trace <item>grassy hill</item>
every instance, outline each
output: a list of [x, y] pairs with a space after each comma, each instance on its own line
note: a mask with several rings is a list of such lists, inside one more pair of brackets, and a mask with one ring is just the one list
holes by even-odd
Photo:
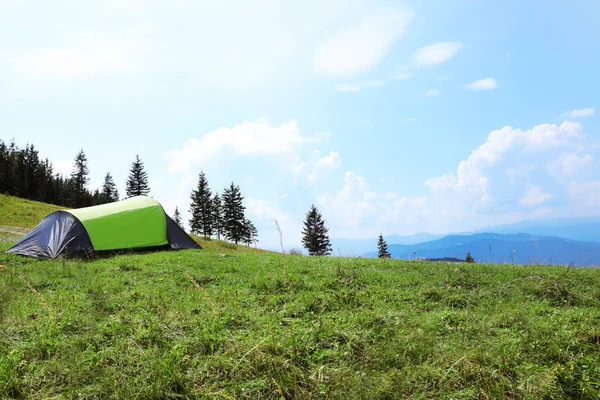
[[[285, 256], [266, 252], [211, 249], [128, 254], [91, 260], [62, 259], [44, 262], [0, 252], [0, 398], [212, 398], [230, 399], [443, 398], [451, 399], [534, 398], [596, 398], [600, 388], [600, 270], [561, 267], [431, 263], [393, 260]], [[8, 247], [8, 243], [0, 242], [0, 251]]]
[[[6, 195], [0, 193], [0, 241], [13, 241], [17, 240], [19, 236], [27, 232], [27, 230], [35, 226], [47, 215], [52, 212], [67, 208]], [[201, 237], [192, 235], [192, 236], [204, 249], [219, 250], [230, 250], [246, 252], [253, 252], [257, 250], [246, 246], [237, 245], [224, 241]]]
[[65, 208], [58, 206], [6, 195], [0, 193], [0, 226], [4, 226], [24, 228], [31, 228], [38, 224], [47, 214]]

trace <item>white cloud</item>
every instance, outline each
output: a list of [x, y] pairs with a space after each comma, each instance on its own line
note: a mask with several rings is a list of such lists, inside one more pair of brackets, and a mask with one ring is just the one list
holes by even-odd
[[272, 126], [266, 120], [262, 119], [255, 122], [246, 121], [231, 128], [223, 127], [197, 138], [190, 138], [181, 149], [171, 150], [166, 153], [166, 158], [170, 161], [169, 172], [174, 173], [190, 173], [192, 167], [208, 159], [215, 157], [222, 151], [228, 149], [234, 151], [237, 155], [248, 156], [275, 155], [290, 152], [299, 144], [310, 140], [301, 136], [298, 123], [294, 121], [283, 123], [279, 126]]
[[568, 192], [574, 204], [572, 205], [575, 207], [579, 206], [584, 209], [591, 207], [594, 209], [600, 205], [600, 181], [573, 182], [568, 185]]
[[585, 108], [581, 109], [575, 109], [567, 112], [562, 115], [564, 116], [576, 118], [581, 117], [588, 117], [593, 116], [595, 112], [595, 108]]
[[498, 85], [494, 78], [486, 78], [468, 84], [465, 86], [469, 89], [474, 90], [485, 90], [494, 89], [498, 87]]
[[527, 207], [535, 207], [540, 205], [553, 197], [552, 195], [543, 192], [539, 187], [535, 186], [531, 186], [520, 200], [519, 202], [523, 205]]
[[149, 67], [146, 57], [152, 47], [149, 37], [154, 29], [150, 27], [140, 25], [117, 35], [110, 36], [100, 32], [83, 32], [64, 38], [61, 46], [36, 50], [30, 50], [6, 56], [5, 60], [14, 72], [28, 79], [48, 84], [52, 84], [54, 80], [90, 78], [98, 76], [137, 72]]
[[325, 220], [329, 217], [336, 226], [346, 228], [355, 228], [361, 225], [365, 220], [374, 218], [377, 207], [373, 201], [376, 197], [376, 193], [367, 191], [367, 184], [365, 178], [350, 171], [346, 172], [344, 180], [345, 184], [342, 190], [334, 195], [326, 193], [318, 197], [318, 203], [322, 207]]
[[365, 81], [367, 82], [353, 83], [342, 83], [335, 86], [335, 89], [342, 92], [359, 92], [361, 89], [366, 88], [380, 87], [385, 85], [387, 83], [383, 81]]
[[429, 66], [439, 64], [447, 61], [454, 57], [462, 48], [464, 46], [459, 42], [439, 42], [424, 47], [416, 51], [412, 56], [413, 62], [418, 66]]
[[440, 95], [440, 93], [437, 89], [433, 88], [431, 89], [429, 89], [426, 93], [425, 91], [424, 96], [429, 97], [436, 97]]
[[571, 175], [589, 165], [593, 162], [594, 158], [591, 154], [583, 154], [581, 155], [577, 153], [564, 153], [554, 160], [548, 164], [548, 170], [555, 175]]
[[286, 250], [290, 246], [297, 246], [301, 241], [301, 223], [290, 214], [278, 207], [270, 206], [266, 201], [249, 197], [246, 203], [246, 212], [251, 220], [260, 223], [262, 228], [259, 232], [259, 238], [262, 243], [275, 247], [280, 244], [280, 237], [275, 224], [273, 220], [277, 221], [281, 230], [283, 243]]
[[310, 183], [316, 183], [323, 174], [327, 172], [338, 168], [341, 164], [341, 159], [339, 153], [331, 151], [328, 155], [321, 157], [319, 150], [314, 150], [310, 159], [299, 163], [295, 166], [295, 171], [297, 175], [305, 175]]
[[365, 178], [352, 172], [346, 172], [343, 189], [336, 193], [326, 192], [317, 198], [326, 219], [330, 220], [332, 237], [370, 237], [380, 232], [411, 233], [426, 231], [436, 233], [446, 233], [450, 231], [465, 231], [527, 219], [547, 218], [551, 216], [581, 216], [598, 214], [597, 208], [600, 203], [600, 180], [589, 179], [595, 157], [583, 150], [591, 150], [585, 143], [586, 136], [580, 124], [567, 121], [559, 125], [542, 124], [527, 130], [506, 127], [491, 132], [485, 142], [474, 150], [466, 159], [459, 162], [456, 173], [449, 172], [427, 180], [424, 185], [430, 190], [428, 195], [418, 197], [406, 196], [396, 192], [378, 193], [371, 191]]
[[[495, 207], [512, 206], [527, 188], [527, 181], [534, 179], [538, 181], [549, 182], [555, 181], [547, 171], [547, 165], [567, 152], [578, 151], [584, 137], [581, 124], [566, 122], [560, 125], [543, 124], [526, 131], [507, 127], [491, 132], [486, 142], [473, 151], [467, 159], [459, 162], [456, 174], [450, 173], [427, 180], [425, 184], [436, 196], [447, 199], [454, 198], [456, 202], [480, 210], [491, 210]], [[515, 180], [515, 172], [522, 174]]]
[[[374, 6], [363, 0], [348, 2], [343, 0], [291, 2], [279, 2], [271, 0], [256, 0], [250, 3], [228, 0], [212, 4], [182, 0], [171, 2], [168, 8], [153, 0], [116, 0], [98, 1], [90, 0], [82, 7], [71, 8], [44, 3], [36, 4], [36, 13], [45, 17], [35, 23], [27, 25], [32, 12], [24, 2], [11, 1], [5, 12], [0, 14], [0, 32], [11, 41], [4, 41], [0, 59], [0, 77], [10, 83], [10, 96], [24, 97], [23, 87], [30, 90], [26, 94], [35, 96], [40, 88], [40, 81], [67, 89], [76, 89], [90, 82], [89, 88], [109, 90], [103, 83], [110, 81], [117, 88], [110, 88], [111, 97], [122, 98], [121, 93], [114, 94], [114, 90], [145, 94], [156, 89], [178, 89], [178, 84], [188, 89], [200, 86], [238, 92], [254, 88], [294, 86], [312, 72], [307, 66], [322, 38], [373, 10]], [[393, 17], [387, 26], [371, 26], [372, 30], [398, 29], [390, 24], [397, 21]], [[151, 23], [159, 34], [151, 30], [143, 33], [144, 23]], [[27, 35], [10, 35], [11, 31], [27, 31]], [[7, 96], [3, 81], [2, 95]], [[122, 28], [134, 25], [133, 29]]]
[[379, 9], [369, 15], [360, 23], [336, 34], [328, 38], [317, 47], [314, 59], [315, 68], [320, 73], [332, 76], [352, 76], [358, 73], [363, 72], [377, 65], [385, 56], [393, 44], [404, 32], [409, 22], [412, 18], [412, 14], [391, 9]]

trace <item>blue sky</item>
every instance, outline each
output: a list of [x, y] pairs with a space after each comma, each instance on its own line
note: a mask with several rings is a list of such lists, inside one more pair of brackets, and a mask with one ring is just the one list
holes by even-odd
[[69, 172], [76, 152], [83, 147], [90, 161], [92, 187], [100, 186], [104, 173], [111, 170], [123, 194], [126, 174], [135, 154], [139, 153], [151, 177], [151, 193], [171, 213], [177, 204], [187, 217], [190, 191], [203, 168], [213, 189], [221, 190], [232, 181], [240, 185], [251, 219], [255, 220], [263, 246], [279, 242], [272, 218], [279, 220], [286, 244], [298, 245], [303, 216], [313, 202], [321, 209], [333, 237], [363, 238], [383, 234], [438, 233], [468, 230], [526, 219], [600, 215], [600, 184], [598, 123], [600, 42], [600, 4], [596, 1], [485, 1], [481, 0], [395, 1], [337, 0], [222, 2], [129, 0], [39, 3], [35, 1], [0, 0], [0, 139], [31, 142], [63, 172]]

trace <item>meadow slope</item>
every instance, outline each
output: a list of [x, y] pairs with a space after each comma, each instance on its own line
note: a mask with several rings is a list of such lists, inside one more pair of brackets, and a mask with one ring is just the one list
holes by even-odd
[[284, 256], [262, 252], [226, 252], [211, 250], [189, 250], [138, 254], [126, 254], [93, 260], [39, 261], [1, 253], [0, 286], [0, 398], [246, 398], [250, 399], [369, 398], [532, 398], [595, 398], [600, 389], [600, 270], [557, 267], [494, 265], [460, 265], [392, 260]]
[[[45, 217], [54, 211], [63, 210], [69, 208], [20, 198], [3, 194], [0, 194], [0, 242], [4, 241], [13, 242], [18, 239], [18, 235], [22, 235], [35, 226]], [[203, 249], [238, 251], [257, 251], [244, 245], [238, 245], [224, 241], [192, 235], [195, 241], [199, 243]], [[9, 237], [10, 233], [14, 236]]]

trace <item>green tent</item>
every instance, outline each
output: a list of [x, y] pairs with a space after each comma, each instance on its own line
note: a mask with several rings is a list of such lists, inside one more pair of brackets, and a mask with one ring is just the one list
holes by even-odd
[[41, 258], [56, 258], [61, 252], [100, 251], [126, 249], [157, 248], [201, 248], [198, 244], [165, 213], [161, 205], [153, 199], [143, 196], [138, 196], [123, 201], [78, 209], [57, 211], [48, 215], [31, 231], [7, 251], [18, 254]]

